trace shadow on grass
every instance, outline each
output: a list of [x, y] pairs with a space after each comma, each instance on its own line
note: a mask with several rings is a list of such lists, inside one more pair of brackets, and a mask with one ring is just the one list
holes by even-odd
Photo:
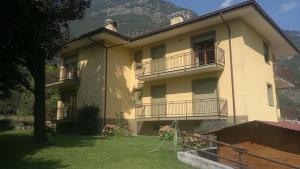
[[[99, 137], [84, 136], [72, 135], [60, 135], [51, 137], [50, 140], [53, 144], [48, 146], [34, 145], [32, 135], [30, 131], [17, 131], [9, 131], [0, 133], [0, 168], [7, 169], [25, 169], [27, 168], [48, 169], [66, 168], [70, 167], [61, 163], [63, 159], [55, 158], [47, 158], [47, 152], [52, 149], [50, 148], [61, 147], [65, 148], [72, 147], [89, 146], [93, 146], [95, 139], [99, 139]], [[45, 152], [40, 152], [44, 149], [48, 150]], [[37, 156], [36, 153], [40, 153]]]
[[64, 147], [64, 148], [73, 147], [87, 147], [94, 146], [95, 141], [101, 139], [107, 139], [101, 136], [97, 136], [81, 135], [69, 135], [63, 134], [65, 135], [60, 135], [52, 136], [50, 140], [53, 144], [53, 146]]

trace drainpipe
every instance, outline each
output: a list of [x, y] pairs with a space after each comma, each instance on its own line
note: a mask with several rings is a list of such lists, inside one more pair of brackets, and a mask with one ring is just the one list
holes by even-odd
[[104, 87], [105, 91], [104, 89], [104, 104], [103, 111], [104, 109], [103, 115], [102, 126], [102, 130], [106, 124], [106, 116], [107, 112], [106, 110], [107, 96], [106, 98], [107, 94], [107, 84], [108, 68], [108, 49], [115, 48], [113, 47], [117, 47], [130, 43], [128, 42], [124, 43], [110, 46], [105, 46], [105, 44], [100, 43], [94, 40], [90, 37], [88, 37], [89, 40], [94, 43], [99, 45], [105, 49], [105, 72]]
[[236, 115], [235, 98], [234, 82], [233, 71], [233, 67], [232, 54], [232, 50], [231, 35], [231, 31], [230, 27], [228, 23], [224, 18], [223, 16], [223, 12], [220, 12], [220, 16], [223, 22], [226, 27], [228, 32], [229, 46], [230, 63], [230, 67], [231, 71], [230, 70], [231, 76], [232, 92], [233, 109], [233, 116], [234, 124], [236, 124]]

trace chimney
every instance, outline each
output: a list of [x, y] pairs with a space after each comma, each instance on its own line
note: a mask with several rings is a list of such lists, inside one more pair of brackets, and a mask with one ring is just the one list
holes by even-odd
[[183, 12], [181, 11], [174, 13], [171, 15], [170, 25], [178, 24], [179, 23], [184, 22], [185, 18], [185, 16]]
[[117, 32], [117, 30], [118, 24], [112, 20], [111, 19], [107, 19], [105, 22], [105, 28], [115, 32]]

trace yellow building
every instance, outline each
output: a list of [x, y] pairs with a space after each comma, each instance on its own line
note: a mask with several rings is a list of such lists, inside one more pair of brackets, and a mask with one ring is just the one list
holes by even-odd
[[185, 20], [181, 14], [175, 14], [171, 20], [170, 25], [146, 34], [131, 38], [123, 36], [117, 32], [117, 24], [111, 20], [106, 21], [105, 26], [85, 34], [66, 44], [61, 55], [61, 62], [60, 81], [46, 86], [58, 88], [61, 96], [58, 104], [57, 119], [63, 119], [76, 117], [76, 109], [84, 105], [95, 105], [100, 108], [99, 117], [106, 123], [112, 123], [115, 118], [117, 112], [123, 112], [125, 118], [137, 133], [147, 133], [163, 124], [167, 124], [174, 120], [178, 120], [183, 129], [194, 129], [200, 126], [204, 121], [221, 120], [228, 124], [239, 123], [254, 120], [277, 121], [280, 111], [277, 99], [277, 89], [294, 86], [283, 77], [277, 76], [275, 64], [276, 58], [294, 55], [299, 52], [296, 48], [285, 36], [280, 29], [255, 1], [247, 1], [240, 4], [213, 12], [190, 20]]

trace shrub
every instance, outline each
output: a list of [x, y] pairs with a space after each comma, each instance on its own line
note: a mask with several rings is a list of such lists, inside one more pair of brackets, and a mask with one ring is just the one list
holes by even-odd
[[114, 136], [123, 137], [132, 136], [133, 131], [130, 126], [127, 126], [121, 127], [117, 125], [109, 124], [105, 125], [105, 126], [102, 132], [102, 134], [106, 137], [116, 137]]
[[18, 118], [15, 120], [16, 126], [18, 129], [28, 129], [33, 128], [34, 124], [34, 122], [26, 119], [24, 118]]
[[118, 135], [118, 134], [120, 131], [120, 127], [116, 125], [108, 124], [106, 125], [105, 126], [102, 132], [102, 134], [106, 137], [112, 137]]
[[99, 110], [99, 108], [93, 105], [89, 105], [91, 106], [83, 106], [83, 107], [79, 109], [78, 128], [80, 134], [85, 134], [90, 135], [99, 134], [100, 130], [99, 129], [101, 125], [101, 122], [98, 116]]
[[1, 119], [0, 122], [0, 131], [4, 131], [14, 129], [15, 127], [14, 122], [12, 120], [8, 119]]
[[171, 140], [174, 136], [174, 130], [175, 129], [171, 128], [172, 127], [168, 125], [166, 126], [161, 126], [159, 130], [159, 135], [160, 139], [164, 140], [163, 139]]

